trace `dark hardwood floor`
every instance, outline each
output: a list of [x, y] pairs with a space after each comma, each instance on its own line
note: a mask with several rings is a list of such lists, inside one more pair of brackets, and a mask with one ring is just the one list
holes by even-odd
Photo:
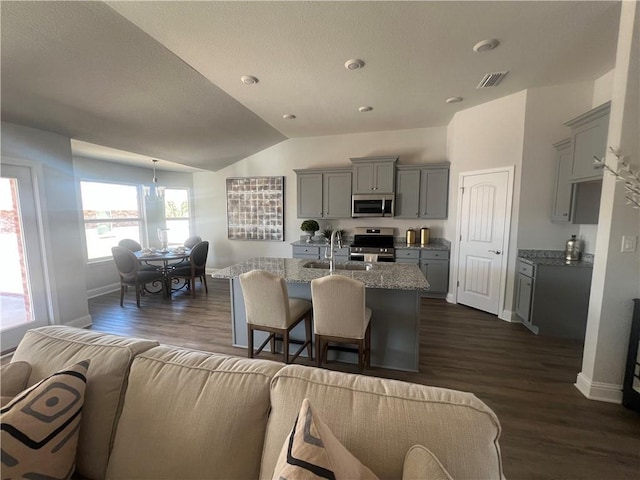
[[[373, 368], [365, 373], [371, 375], [472, 392], [491, 407], [499, 417], [503, 430], [500, 442], [503, 456], [505, 475], [509, 479], [640, 479], [640, 415], [619, 405], [587, 400], [573, 385], [581, 368], [582, 346], [578, 342], [535, 336], [521, 325], [506, 323], [491, 315], [463, 306], [449, 304], [442, 300], [422, 299], [420, 373], [399, 372]], [[126, 296], [124, 309], [119, 306], [119, 294], [114, 293], [90, 300], [89, 305], [94, 324], [92, 329], [110, 333], [156, 339], [162, 343], [246, 357], [245, 349], [231, 347], [231, 329], [228, 281], [210, 279], [208, 296], [199, 284], [195, 301], [185, 291], [174, 295], [173, 302], [154, 296], [143, 297], [140, 309], [136, 308], [134, 295]], [[332, 364], [335, 369], [353, 371], [350, 365]], [[264, 358], [280, 359], [266, 354]]]

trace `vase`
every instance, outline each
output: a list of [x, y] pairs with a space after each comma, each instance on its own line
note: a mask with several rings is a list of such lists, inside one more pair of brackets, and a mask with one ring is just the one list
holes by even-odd
[[315, 231], [308, 231], [304, 232], [308, 235], [308, 237], [306, 241], [307, 243], [311, 243], [312, 241], [313, 236], [315, 236]]

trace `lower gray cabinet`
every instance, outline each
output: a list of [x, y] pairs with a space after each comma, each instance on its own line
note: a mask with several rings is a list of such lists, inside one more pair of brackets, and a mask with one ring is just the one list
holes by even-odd
[[303, 258], [316, 259], [316, 260], [320, 258], [320, 246], [303, 246], [293, 245], [293, 258]]
[[537, 334], [575, 339], [583, 341], [585, 336], [592, 271], [592, 267], [588, 264], [568, 265], [550, 262], [532, 265], [518, 260], [517, 271], [515, 312], [525, 326]]
[[[324, 260], [326, 251], [329, 245], [311, 245], [307, 246], [303, 245], [293, 245], [293, 258], [304, 258], [316, 260]], [[349, 260], [349, 247], [343, 247], [341, 248], [335, 247], [333, 251], [336, 262], [345, 262]]]
[[448, 290], [449, 270], [449, 251], [443, 250], [434, 250], [433, 249], [415, 248], [395, 248], [395, 263], [415, 264], [419, 267], [430, 285], [430, 290], [422, 296], [440, 298], [444, 298]]

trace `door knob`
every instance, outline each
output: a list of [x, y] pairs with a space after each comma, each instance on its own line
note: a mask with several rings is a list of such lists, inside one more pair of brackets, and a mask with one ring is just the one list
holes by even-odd
[[500, 255], [501, 253], [501, 251], [497, 250], [498, 251], [493, 250], [489, 250], [488, 251], [497, 254], [495, 255]]

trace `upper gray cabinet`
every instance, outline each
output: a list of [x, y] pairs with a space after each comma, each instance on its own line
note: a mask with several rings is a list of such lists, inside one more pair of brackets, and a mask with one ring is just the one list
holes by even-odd
[[430, 165], [397, 165], [396, 193], [395, 198], [395, 218], [447, 219], [449, 164], [432, 164]]
[[395, 182], [395, 166], [398, 156], [381, 156], [379, 157], [373, 157], [351, 158], [353, 165], [353, 171], [352, 194], [365, 194], [376, 193], [385, 194], [394, 192]]
[[572, 201], [572, 192], [573, 186], [570, 180], [572, 161], [571, 139], [568, 138], [553, 145], [556, 150], [556, 172], [554, 193], [553, 206], [551, 218], [552, 222], [557, 223], [569, 223], [572, 219], [571, 211]]
[[607, 102], [565, 123], [572, 129], [571, 143], [572, 145], [570, 182], [580, 182], [601, 179], [603, 174], [601, 167], [594, 164], [594, 156], [601, 159], [606, 152], [609, 120], [610, 102]]
[[351, 218], [351, 189], [352, 175], [351, 168], [335, 168], [333, 169], [321, 169], [295, 170], [297, 178], [297, 218]]

